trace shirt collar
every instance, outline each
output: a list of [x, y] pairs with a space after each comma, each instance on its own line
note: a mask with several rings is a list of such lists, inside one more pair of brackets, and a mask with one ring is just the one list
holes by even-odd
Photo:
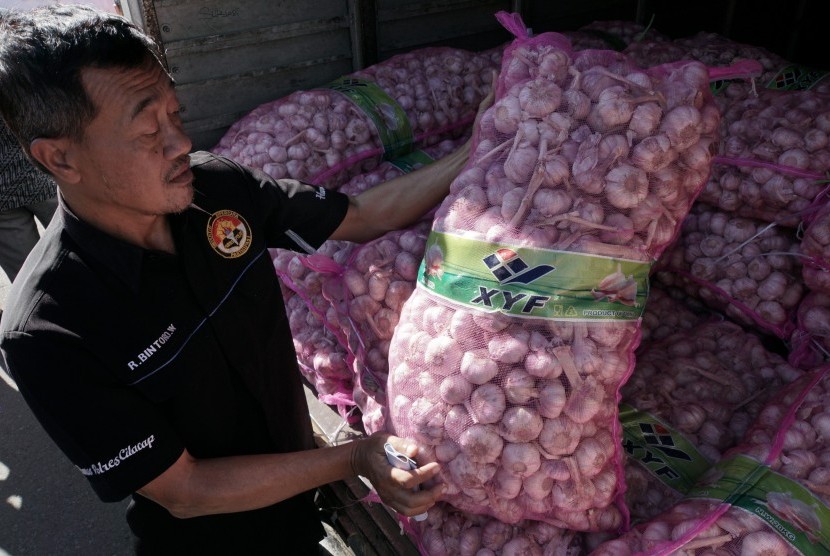
[[148, 251], [144, 249], [114, 237], [96, 228], [77, 217], [66, 203], [63, 197], [59, 192], [58, 197], [58, 214], [62, 220], [63, 227], [68, 235], [74, 240], [83, 256], [108, 269], [135, 293], [139, 292], [142, 263]]

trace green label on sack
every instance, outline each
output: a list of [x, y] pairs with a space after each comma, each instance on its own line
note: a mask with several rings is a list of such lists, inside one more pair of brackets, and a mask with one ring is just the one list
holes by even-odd
[[709, 86], [711, 92], [714, 96], [718, 96], [725, 89], [731, 84], [736, 82], [741, 83], [748, 83], [747, 79], [722, 79], [714, 81], [710, 81]]
[[403, 155], [410, 151], [414, 142], [414, 137], [408, 117], [406, 113], [395, 100], [376, 84], [370, 81], [359, 79], [344, 77], [328, 84], [324, 87], [340, 92], [348, 98], [372, 120], [378, 132], [384, 151], [384, 159], [393, 159]]
[[433, 231], [427, 240], [425, 256], [419, 271], [419, 284], [437, 295], [472, 308], [490, 312], [495, 311], [514, 316], [567, 321], [582, 320], [627, 321], [640, 319], [647, 299], [650, 263], [570, 252], [518, 247]]
[[396, 167], [405, 174], [407, 174], [421, 167], [431, 164], [435, 160], [428, 154], [420, 149], [389, 161], [389, 163]]
[[623, 448], [629, 458], [635, 460], [642, 465], [663, 483], [679, 493], [685, 494], [694, 486], [697, 481], [712, 465], [683, 435], [654, 416], [638, 410], [628, 404], [619, 404], [619, 416], [623, 431]]
[[790, 65], [781, 70], [766, 86], [768, 88], [782, 90], [807, 90], [813, 87], [829, 75], [829, 71], [812, 68], [796, 65]]
[[721, 500], [750, 512], [768, 524], [770, 528], [806, 556], [830, 556], [830, 509], [805, 487], [749, 457], [740, 455], [721, 461], [712, 467], [686, 497]]

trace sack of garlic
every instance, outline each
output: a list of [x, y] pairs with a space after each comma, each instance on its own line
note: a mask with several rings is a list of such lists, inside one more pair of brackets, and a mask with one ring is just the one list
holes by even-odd
[[582, 534], [552, 526], [544, 522], [525, 520], [515, 524], [508, 524], [492, 517], [464, 512], [448, 504], [439, 502], [428, 511], [426, 520], [419, 522], [410, 522], [403, 527], [415, 543], [421, 554], [432, 556], [472, 555], [481, 556], [500, 554], [504, 556], [535, 555], [541, 556], [545, 554], [562, 556], [582, 554]]
[[677, 332], [691, 329], [713, 318], [718, 318], [715, 312], [705, 307], [699, 300], [687, 295], [678, 288], [664, 285], [658, 282], [651, 282], [649, 292], [648, 302], [642, 316], [641, 329], [641, 344], [647, 344], [652, 341], [661, 340]]
[[825, 190], [819, 195], [811, 206], [806, 210], [802, 225], [804, 231], [801, 240], [801, 252], [804, 257], [802, 271], [804, 281], [808, 288], [814, 291], [830, 294], [830, 205], [827, 201], [826, 182], [825, 183]]
[[823, 290], [817, 290], [808, 292], [799, 305], [797, 313], [796, 328], [791, 335], [789, 343], [790, 349], [788, 360], [791, 364], [799, 368], [808, 369], [828, 362], [830, 351], [830, 293]]
[[335, 189], [353, 177], [373, 170], [379, 163], [446, 139], [457, 138], [468, 130], [475, 116], [477, 107], [490, 90], [490, 76], [501, 60], [501, 48], [476, 52], [447, 47], [427, 47], [397, 55], [347, 75], [319, 88], [295, 91], [284, 97], [261, 104], [232, 124], [212, 151], [250, 167], [260, 169], [276, 179], [291, 178]]
[[[284, 287], [286, 305], [292, 295], [304, 301], [306, 310], [298, 318], [309, 320], [308, 324], [298, 327], [294, 335], [302, 372], [311, 384], [316, 384], [320, 401], [336, 406], [350, 422], [356, 421], [356, 405], [365, 431], [370, 434], [385, 428], [387, 402], [385, 392], [388, 369], [388, 345], [403, 302], [414, 290], [418, 262], [422, 256], [432, 217], [428, 213], [418, 222], [407, 228], [390, 232], [375, 240], [361, 244], [347, 241], [328, 240], [312, 255], [281, 249], [272, 249], [273, 263]], [[459, 139], [443, 141], [396, 159], [382, 162], [372, 170], [355, 176], [340, 186], [340, 192], [355, 195], [435, 161], [457, 150], [468, 138], [467, 134]], [[328, 367], [331, 362], [341, 363], [347, 374], [349, 388], [333, 388]], [[315, 323], [321, 330], [305, 329]]]
[[573, 51], [564, 36], [550, 32], [531, 37], [518, 15], [501, 12], [497, 17], [517, 38], [506, 48], [493, 104], [475, 128], [471, 158], [436, 213], [414, 294], [405, 303], [390, 346], [388, 394], [391, 432], [417, 440], [420, 460], [441, 462], [446, 502], [466, 512], [488, 515], [511, 524], [526, 518], [577, 531], [615, 531], [625, 527], [629, 516], [623, 500], [622, 455], [617, 393], [633, 368], [651, 267], [673, 238], [710, 171], [710, 149], [719, 128], [719, 114], [710, 93], [708, 68], [694, 61], [642, 70], [615, 51]]
[[787, 340], [794, 330], [796, 310], [806, 291], [801, 276], [802, 258], [799, 252], [800, 242], [794, 230], [755, 219], [743, 217], [697, 202], [683, 223], [679, 239], [657, 266], [655, 277], [662, 283], [683, 288], [689, 295], [702, 300], [710, 306], [723, 312], [737, 322]]
[[785, 91], [762, 89], [755, 94], [743, 99], [734, 99], [724, 95], [716, 97], [723, 113], [720, 149], [713, 162], [713, 172], [700, 196], [701, 201], [737, 215], [795, 228], [799, 226], [805, 211], [826, 186], [825, 177], [830, 167], [830, 97], [811, 91]]
[[651, 555], [703, 551], [713, 554], [768, 554], [774, 556], [796, 556], [827, 553], [830, 548], [830, 423], [830, 366], [825, 365], [806, 373], [779, 392], [762, 410], [737, 447], [726, 452], [718, 463], [709, 470], [683, 500], [665, 512], [616, 539], [603, 543], [591, 552], [591, 556]]
[[659, 341], [641, 345], [636, 353], [637, 363], [631, 378], [623, 387], [620, 413], [626, 454], [626, 500], [634, 522], [641, 522], [653, 517], [681, 499], [702, 475], [721, 458], [722, 453], [736, 445], [769, 399], [782, 387], [803, 375], [780, 355], [765, 348], [759, 337], [728, 321], [721, 320], [704, 323], [671, 335]]

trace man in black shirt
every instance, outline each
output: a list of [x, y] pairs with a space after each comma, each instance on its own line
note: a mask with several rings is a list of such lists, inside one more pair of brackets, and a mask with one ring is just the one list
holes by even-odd
[[59, 184], [60, 209], [12, 288], [0, 331], [0, 351], [5, 365], [43, 426], [106, 502], [134, 495], [128, 515], [139, 553], [248, 554], [310, 554], [323, 533], [307, 492], [317, 486], [359, 474], [367, 477], [387, 504], [407, 516], [424, 512], [442, 495], [442, 485], [414, 490], [439, 472], [435, 462], [409, 473], [389, 466], [382, 449], [385, 442], [416, 458], [415, 443], [381, 434], [331, 448], [312, 449], [310, 426], [284, 307], [267, 247], [312, 251], [328, 238], [365, 241], [410, 224], [440, 201], [466, 160], [469, 146], [426, 168], [352, 198], [290, 180], [278, 180], [208, 153], [190, 153], [191, 143], [182, 130], [176, 94], [150, 40], [125, 19], [78, 6], [56, 6], [0, 19], [0, 111], [28, 155]]

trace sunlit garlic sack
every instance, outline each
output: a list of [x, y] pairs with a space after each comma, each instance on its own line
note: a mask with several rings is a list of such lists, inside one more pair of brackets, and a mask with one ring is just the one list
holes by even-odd
[[824, 366], [808, 372], [786, 387], [765, 406], [738, 446], [726, 452], [718, 463], [706, 473], [684, 499], [662, 514], [615, 539], [602, 544], [591, 552], [591, 556], [607, 556], [683, 554], [801, 556], [827, 553], [830, 548], [830, 441], [830, 367]]
[[[394, 328], [398, 322], [402, 305], [414, 290], [419, 262], [424, 254], [425, 247], [434, 209], [408, 228], [390, 232], [372, 241], [361, 244], [351, 244], [351, 253], [341, 264], [339, 271], [323, 273], [324, 288], [338, 312], [337, 320], [345, 325], [343, 331], [348, 340], [347, 349], [354, 360], [356, 373], [370, 375], [372, 383], [385, 390], [388, 372], [388, 347]], [[457, 140], [446, 140], [398, 159], [382, 163], [378, 169], [388, 169], [381, 177], [386, 181], [438, 160], [457, 150], [470, 136], [466, 135]], [[357, 194], [377, 183], [371, 172], [366, 174], [368, 186], [356, 184], [356, 178], [342, 187], [341, 191], [348, 194]]]
[[493, 106], [482, 115], [470, 159], [437, 211], [414, 293], [405, 304], [390, 345], [388, 395], [392, 431], [418, 441], [421, 459], [441, 462], [440, 480], [448, 485], [444, 500], [463, 511], [491, 515], [510, 524], [528, 518], [579, 531], [613, 531], [625, 526], [628, 518], [622, 495], [622, 455], [618, 413], [619, 389], [633, 368], [650, 267], [673, 238], [710, 171], [710, 148], [716, 139], [719, 117], [710, 94], [707, 67], [693, 62], [641, 70], [613, 51], [572, 51], [565, 37], [551, 32], [530, 38], [518, 15], [501, 12], [497, 18], [517, 37], [505, 51]]
[[659, 341], [641, 345], [636, 352], [637, 362], [631, 377], [622, 388], [620, 413], [626, 456], [626, 500], [634, 523], [654, 517], [681, 499], [704, 473], [719, 460], [725, 451], [736, 446], [765, 405], [783, 386], [801, 377], [803, 373], [789, 364], [782, 356], [765, 348], [758, 336], [727, 320], [713, 320], [688, 329], [679, 331]]
[[[278, 275], [291, 294], [299, 296], [305, 302], [309, 315], [319, 315], [318, 325], [325, 324], [326, 331], [301, 330], [300, 339], [306, 339], [311, 333], [315, 339], [325, 333], [328, 342], [335, 342], [337, 346], [317, 342], [325, 354], [335, 350], [353, 374], [353, 388], [350, 398], [358, 408], [365, 432], [370, 433], [385, 429], [387, 402], [385, 396], [388, 368], [388, 345], [402, 305], [414, 289], [418, 262], [422, 257], [432, 217], [430, 213], [408, 228], [387, 233], [376, 240], [361, 244], [345, 241], [328, 240], [312, 255], [281, 249], [272, 250], [273, 262]], [[353, 177], [340, 187], [340, 192], [355, 195], [454, 153], [470, 136], [465, 135], [458, 139], [442, 141], [393, 160], [381, 162], [376, 169]], [[305, 372], [313, 372], [319, 362], [330, 362], [321, 354], [314, 354], [314, 367], [305, 366]], [[322, 382], [325, 391], [327, 377], [318, 375], [310, 383]], [[338, 397], [338, 408], [344, 401]]]
[[425, 521], [411, 523], [409, 534], [421, 553], [430, 556], [483, 556], [499, 554], [505, 556], [540, 556], [544, 555], [559, 556], [575, 556], [583, 553], [581, 533], [562, 529], [543, 522], [523, 520], [515, 524], [504, 523], [492, 517], [464, 512], [448, 504], [439, 502], [429, 510]]
[[383, 160], [388, 160], [448, 138], [456, 138], [469, 130], [481, 101], [491, 89], [492, 70], [499, 67], [502, 51], [500, 47], [479, 53], [446, 47], [430, 47], [402, 54], [348, 75], [320, 88], [296, 91], [285, 97], [260, 105], [232, 125], [212, 151], [245, 165], [259, 169], [275, 178], [291, 178], [336, 189], [355, 176], [372, 170]]
[[324, 316], [309, 310], [305, 301], [297, 294], [292, 292], [283, 295], [299, 369], [304, 378], [314, 387], [314, 391], [320, 401], [336, 408], [341, 417], [354, 422], [357, 418], [354, 414], [355, 403], [353, 398], [354, 380], [351, 366], [348, 361], [346, 352], [330, 328], [324, 324]]

